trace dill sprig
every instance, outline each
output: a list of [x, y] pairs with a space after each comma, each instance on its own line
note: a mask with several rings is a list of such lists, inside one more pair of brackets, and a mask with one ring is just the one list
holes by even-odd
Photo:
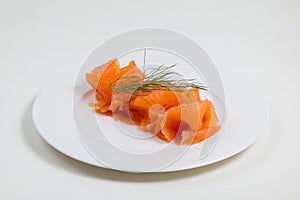
[[141, 77], [142, 76], [133, 75], [123, 76], [117, 79], [110, 84], [110, 86], [115, 92], [119, 92], [130, 93], [134, 95], [146, 95], [150, 92], [154, 90], [162, 90], [178, 92], [183, 92], [187, 90], [185, 89], [189, 89], [196, 88], [202, 90], [207, 90], [207, 87], [202, 84], [203, 83], [198, 82], [194, 79], [186, 79], [181, 77], [180, 74], [174, 71], [176, 64], [168, 66], [166, 65], [161, 65], [157, 67], [151, 67], [147, 68], [144, 72], [145, 75]]

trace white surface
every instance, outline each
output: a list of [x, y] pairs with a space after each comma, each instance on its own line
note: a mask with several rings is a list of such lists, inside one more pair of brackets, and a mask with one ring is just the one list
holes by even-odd
[[[195, 1], [178, 4], [173, 1], [134, 1], [129, 5], [126, 1], [117, 7], [115, 1], [82, 1], [81, 3], [73, 1], [7, 1], [0, 1], [0, 84], [1, 97], [0, 102], [0, 130], [1, 134], [0, 149], [1, 162], [0, 169], [0, 199], [100, 199], [138, 199], [142, 196], [146, 199], [160, 199], [168, 197], [174, 199], [200, 198], [211, 199], [300, 199], [299, 183], [300, 179], [299, 166], [299, 116], [300, 108], [299, 103], [300, 27], [299, 1]], [[239, 155], [216, 164], [197, 169], [174, 173], [135, 175], [107, 170], [87, 165], [69, 158], [59, 153], [44, 142], [35, 130], [31, 118], [31, 109], [33, 101], [40, 90], [49, 82], [72, 69], [79, 67], [86, 57], [98, 44], [121, 31], [142, 26], [156, 26], [174, 29], [190, 36], [204, 47], [217, 66], [224, 66], [256, 84], [266, 95], [270, 110], [270, 118], [269, 125], [255, 144]]]
[[[124, 137], [119, 141], [119, 145], [126, 146], [129, 142], [133, 152], [140, 153], [146, 149], [140, 146], [141, 143], [159, 154], [160, 158], [158, 161], [156, 156], [152, 157], [150, 152], [142, 154], [146, 160], [147, 166], [143, 166], [143, 162], [129, 154], [125, 153], [121, 155], [113, 153], [114, 144], [104, 143], [98, 138], [102, 142], [95, 145], [98, 149], [95, 153], [85, 142], [86, 149], [84, 147], [76, 130], [75, 120], [73, 114], [72, 96], [73, 92], [72, 88], [77, 75], [76, 71], [72, 73], [67, 74], [61, 78], [52, 82], [45, 88], [41, 92], [34, 102], [32, 113], [34, 123], [41, 136], [52, 146], [61, 152], [73, 158], [92, 165], [108, 168], [113, 168], [122, 171], [145, 172], [168, 172], [193, 168], [207, 165], [225, 159], [242, 151], [254, 142], [265, 128], [267, 119], [267, 109], [263, 98], [252, 85], [233, 74], [224, 70], [220, 70], [221, 75], [226, 93], [227, 115], [226, 121], [223, 126], [222, 131], [201, 143], [195, 144], [189, 148], [170, 145], [168, 150], [164, 143], [157, 143], [152, 137], [147, 140], [135, 140], [131, 137]], [[93, 100], [89, 101], [84, 101], [78, 105], [82, 111], [77, 114], [82, 119], [84, 124], [77, 126], [88, 126], [85, 131], [90, 127], [93, 127], [91, 131], [97, 133], [91, 138], [96, 138], [100, 131], [89, 122], [96, 119], [87, 104]], [[106, 119], [105, 123], [100, 123], [99, 126], [107, 128], [107, 137], [117, 131], [119, 137], [125, 134], [117, 130], [112, 131], [116, 124], [112, 118], [102, 117]], [[200, 152], [202, 148], [206, 148], [208, 155], [200, 159]], [[175, 154], [176, 158], [172, 158], [170, 152], [178, 149], [180, 154]], [[120, 163], [118, 166], [112, 165], [110, 163]], [[220, 105], [215, 103], [216, 111]], [[244, 91], [252, 91], [251, 95]], [[164, 152], [170, 159], [164, 157]], [[101, 159], [108, 157], [109, 160]], [[119, 162], [119, 160], [126, 160], [123, 162]], [[85, 133], [81, 133], [83, 138]], [[96, 153], [100, 151], [100, 156]], [[98, 158], [100, 162], [94, 159]], [[134, 166], [138, 163], [139, 166]]]

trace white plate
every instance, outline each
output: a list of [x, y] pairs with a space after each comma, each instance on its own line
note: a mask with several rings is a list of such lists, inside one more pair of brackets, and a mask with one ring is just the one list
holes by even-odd
[[[250, 83], [223, 69], [220, 69], [220, 73], [223, 80], [225, 90], [226, 98], [227, 119], [224, 125], [222, 134], [217, 143], [209, 154], [204, 157], [199, 158], [199, 150], [197, 146], [190, 148], [177, 160], [166, 167], [156, 170], [156, 172], [167, 172], [188, 169], [203, 166], [220, 161], [241, 152], [255, 142], [265, 125], [267, 118], [267, 107], [261, 94]], [[34, 103], [32, 114], [34, 123], [40, 134], [50, 145], [66, 155], [83, 162], [93, 165], [106, 168], [111, 168], [95, 159], [89, 154], [81, 143], [81, 141], [76, 131], [73, 110], [72, 98], [73, 92], [73, 85], [78, 73], [73, 72], [57, 80], [50, 84], [39, 94]], [[121, 165], [113, 169], [124, 171], [131, 171]], [[110, 152], [103, 152], [104, 155]], [[134, 171], [137, 172], [146, 172], [144, 171]]]

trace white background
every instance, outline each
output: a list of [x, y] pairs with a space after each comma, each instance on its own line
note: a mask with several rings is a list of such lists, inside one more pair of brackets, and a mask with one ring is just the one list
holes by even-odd
[[[300, 199], [299, 181], [300, 153], [299, 115], [300, 57], [300, 1], [186, 1], [141, 0], [131, 1], [44, 1], [21, 1], [0, 0], [0, 134], [0, 199], [158, 199]], [[80, 66], [92, 50], [102, 42], [120, 32], [140, 27], [157, 27], [173, 29], [187, 35], [199, 43], [207, 52], [217, 66], [224, 67], [253, 82], [265, 94], [270, 110], [269, 124], [256, 143], [244, 152], [227, 160], [208, 166], [188, 171], [160, 174], [131, 174], [102, 169], [81, 163], [63, 155], [46, 144], [38, 134], [32, 122], [31, 115], [32, 104], [39, 91], [50, 81]]]

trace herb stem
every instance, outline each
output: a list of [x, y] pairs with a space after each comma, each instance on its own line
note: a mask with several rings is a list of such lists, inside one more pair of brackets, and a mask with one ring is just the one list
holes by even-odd
[[[178, 92], [182, 92], [187, 90], [185, 89], [190, 89], [194, 88], [202, 90], [207, 90], [208, 88], [201, 83], [198, 82], [193, 79], [187, 79], [181, 78], [179, 73], [175, 72], [174, 68], [176, 64], [168, 66], [163, 65], [153, 68], [149, 68], [144, 71], [145, 76], [141, 77], [134, 75], [130, 75], [121, 77], [113, 81], [110, 86], [114, 91], [119, 92], [132, 93], [135, 95], [142, 95], [146, 93], [150, 92], [154, 90], [164, 90]], [[180, 77], [179, 79], [174, 79], [174, 77]]]

